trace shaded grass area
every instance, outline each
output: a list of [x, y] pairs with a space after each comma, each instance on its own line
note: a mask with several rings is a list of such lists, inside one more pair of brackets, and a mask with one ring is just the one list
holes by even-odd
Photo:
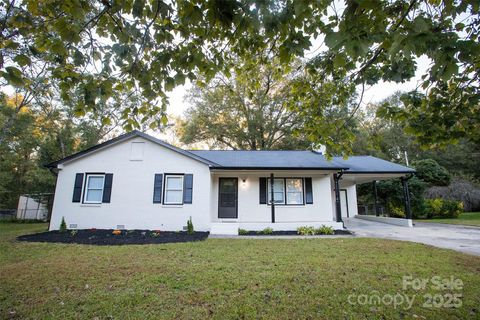
[[[188, 318], [192, 319], [283, 318], [340, 318], [345, 319], [426, 318], [459, 319], [480, 317], [480, 257], [472, 256], [418, 244], [378, 239], [349, 238], [333, 239], [258, 240], [254, 239], [210, 239], [200, 242], [154, 245], [100, 246], [17, 242], [14, 238], [22, 234], [44, 231], [47, 225], [28, 225], [4, 224], [0, 227], [0, 318], [100, 318], [130, 319], [137, 318]], [[403, 275], [429, 279], [433, 276], [460, 278], [463, 282], [462, 308], [423, 308], [424, 295], [440, 293], [429, 286], [424, 291], [402, 290]], [[348, 296], [373, 293], [377, 295], [407, 294], [415, 297], [412, 308], [406, 311], [402, 305], [395, 309], [392, 305], [352, 305], [348, 303]], [[447, 290], [441, 294], [459, 292]]]
[[419, 219], [415, 221], [424, 222], [440, 223], [451, 224], [462, 225], [479, 226], [480, 228], [480, 212], [467, 212], [460, 214], [459, 218], [443, 218], [423, 219]]

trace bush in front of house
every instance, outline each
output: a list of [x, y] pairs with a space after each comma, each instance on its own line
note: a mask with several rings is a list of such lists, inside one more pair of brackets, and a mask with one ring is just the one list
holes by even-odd
[[315, 235], [315, 231], [316, 231], [314, 227], [312, 226], [302, 226], [297, 228], [297, 233], [300, 235]]
[[333, 235], [334, 233], [334, 229], [330, 226], [322, 225], [322, 226], [316, 229], [315, 230], [315, 234], [320, 235]]
[[450, 200], [446, 200], [439, 198], [434, 199], [425, 199], [425, 210], [429, 218], [437, 217], [446, 218], [457, 218], [463, 211], [463, 203], [460, 201]]
[[64, 217], [62, 217], [61, 223], [59, 229], [60, 233], [61, 231], [62, 233], [67, 231], [67, 227], [66, 222]]
[[268, 227], [258, 232], [259, 234], [266, 235], [270, 235], [274, 233], [272, 232], [274, 232], [272, 228]]
[[238, 230], [238, 234], [241, 235], [248, 235], [248, 231], [244, 229], [240, 228]]
[[187, 233], [190, 235], [194, 234], [194, 228], [192, 220], [191, 216], [187, 222]]

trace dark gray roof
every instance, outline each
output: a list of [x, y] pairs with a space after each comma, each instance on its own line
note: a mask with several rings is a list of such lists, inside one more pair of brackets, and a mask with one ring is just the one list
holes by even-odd
[[335, 157], [331, 160], [327, 160], [324, 155], [314, 151], [267, 151], [201, 150], [189, 151], [181, 149], [142, 132], [134, 130], [134, 131], [124, 134], [95, 146], [46, 165], [48, 168], [55, 168], [60, 164], [77, 158], [118, 142], [137, 136], [141, 137], [176, 152], [201, 162], [214, 169], [269, 169], [302, 170], [345, 170], [349, 173], [412, 173], [416, 170], [371, 156], [354, 156], [350, 157], [346, 160], [340, 157]]
[[283, 169], [315, 169], [336, 170], [347, 169], [347, 167], [325, 159], [321, 154], [311, 151], [245, 151], [223, 150], [191, 150], [189, 152], [208, 160], [217, 163], [217, 166], [213, 165], [212, 168], [227, 169], [260, 169], [264, 168]]
[[343, 159], [342, 157], [334, 157], [333, 161], [339, 165], [348, 167], [347, 173], [413, 173], [416, 171], [414, 169], [398, 164], [378, 158], [371, 156], [351, 156], [347, 159]]

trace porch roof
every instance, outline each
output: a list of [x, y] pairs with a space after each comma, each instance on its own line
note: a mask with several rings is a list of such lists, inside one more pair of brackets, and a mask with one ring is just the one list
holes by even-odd
[[396, 176], [414, 173], [414, 169], [371, 156], [352, 156], [347, 159], [340, 157], [334, 157], [330, 160], [320, 153], [313, 151], [248, 151], [226, 150], [192, 150], [190, 152], [200, 157], [217, 164], [210, 167], [213, 169], [242, 169], [247, 170], [276, 169], [299, 170], [340, 170], [347, 174], [377, 174], [392, 175]]
[[211, 165], [211, 169], [244, 169], [248, 170], [269, 169], [285, 169], [296, 170], [300, 169], [307, 170], [346, 170], [348, 167], [333, 161], [326, 160], [325, 156], [313, 151], [248, 151], [226, 150], [191, 150], [190, 153], [219, 165]]

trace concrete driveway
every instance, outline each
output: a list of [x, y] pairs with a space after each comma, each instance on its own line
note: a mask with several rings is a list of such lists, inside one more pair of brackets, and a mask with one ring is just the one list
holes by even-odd
[[454, 225], [436, 225], [429, 223], [423, 223], [415, 222], [413, 228], [404, 227], [353, 218], [345, 219], [345, 225], [349, 230], [354, 232], [356, 236], [365, 237], [384, 238], [388, 239], [409, 241], [421, 243], [443, 248], [451, 249], [466, 253], [472, 254], [480, 256], [480, 228]]

